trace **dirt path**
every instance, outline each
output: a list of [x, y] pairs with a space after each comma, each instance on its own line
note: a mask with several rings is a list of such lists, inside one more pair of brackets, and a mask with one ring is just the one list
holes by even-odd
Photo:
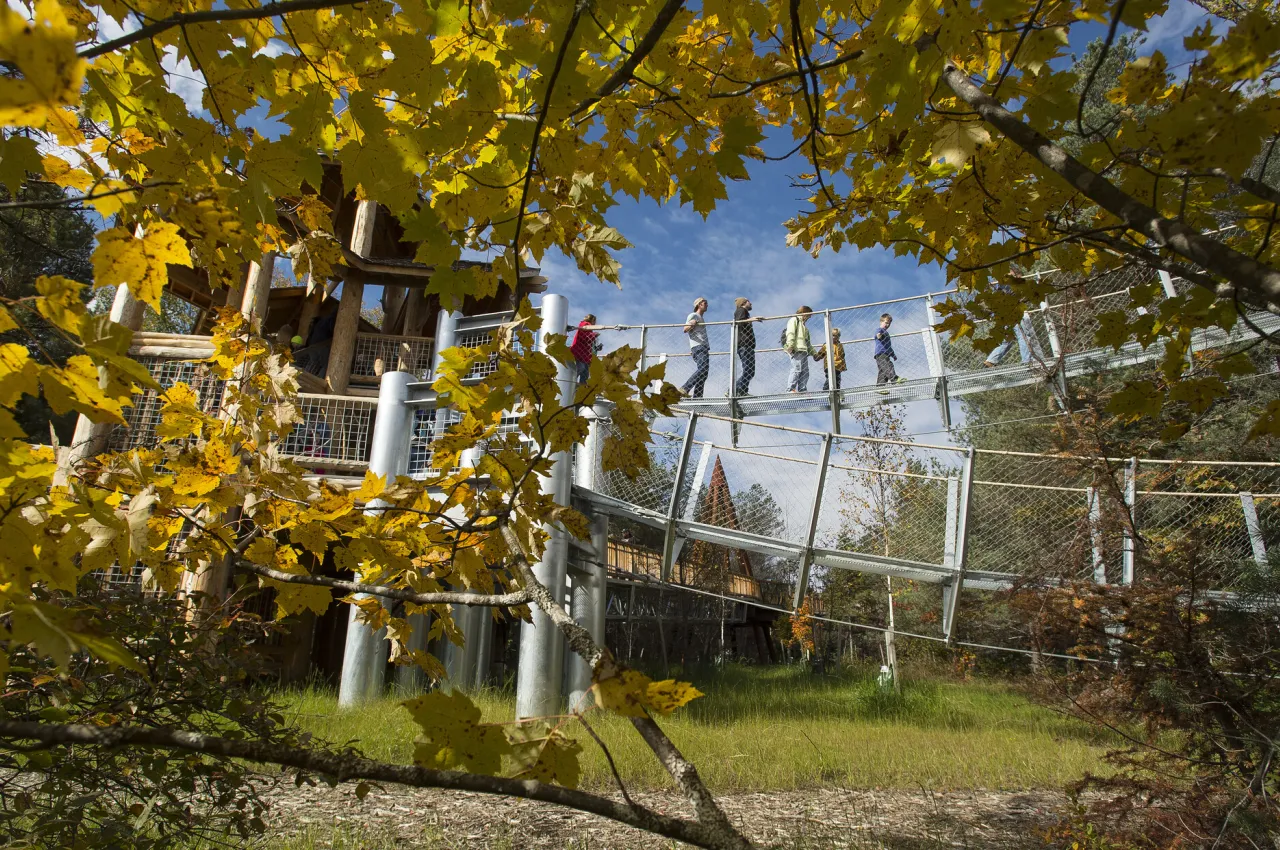
[[[1067, 803], [1064, 795], [1052, 792], [960, 792], [819, 790], [721, 797], [725, 809], [759, 847], [807, 850], [822, 848], [892, 848], [896, 850], [961, 847], [1002, 848], [1042, 847], [1044, 832]], [[272, 834], [332, 834], [335, 828], [357, 840], [349, 846], [421, 848], [425, 850], [536, 848], [540, 850], [645, 850], [677, 846], [671, 841], [647, 836], [621, 824], [546, 804], [467, 793], [416, 789], [375, 789], [362, 801], [356, 798], [353, 784], [337, 788], [282, 788], [272, 792]], [[682, 800], [672, 793], [633, 794], [645, 804], [669, 814], [689, 814]]]

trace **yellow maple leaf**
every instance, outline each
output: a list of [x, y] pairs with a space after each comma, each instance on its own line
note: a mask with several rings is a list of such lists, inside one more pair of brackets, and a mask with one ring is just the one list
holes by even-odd
[[624, 669], [602, 677], [600, 673], [608, 667], [615, 667], [610, 659], [605, 658], [597, 667], [596, 675], [600, 676], [593, 685], [597, 706], [625, 716], [641, 717], [646, 715], [646, 708], [665, 716], [703, 694], [691, 684], [667, 680], [655, 682], [636, 670]]
[[7, 73], [0, 78], [0, 124], [44, 128], [52, 121], [60, 124], [65, 107], [79, 103], [86, 63], [77, 56], [75, 26], [69, 22], [60, 3], [55, 0], [37, 0], [32, 22], [8, 5], [0, 6], [0, 62], [21, 71], [20, 75]]
[[160, 311], [160, 297], [168, 278], [167, 266], [171, 264], [188, 266], [192, 264], [189, 250], [176, 225], [168, 222], [152, 222], [140, 239], [126, 228], [118, 227], [98, 234], [99, 244], [93, 255], [96, 285], [101, 286], [125, 284], [138, 299]]
[[276, 592], [277, 620], [309, 609], [317, 615], [323, 615], [332, 604], [333, 596], [329, 587], [286, 583], [265, 579], [262, 584], [273, 588]]

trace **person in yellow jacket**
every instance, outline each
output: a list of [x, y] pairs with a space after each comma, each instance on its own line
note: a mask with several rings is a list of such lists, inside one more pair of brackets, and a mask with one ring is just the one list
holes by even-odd
[[[832, 363], [835, 371], [834, 386], [837, 390], [841, 388], [841, 374], [847, 369], [844, 345], [840, 341], [840, 332], [838, 328], [831, 328]], [[815, 347], [812, 355], [815, 361], [823, 361], [824, 377], [823, 391], [828, 391], [830, 387], [830, 377], [827, 370], [826, 353], [826, 344]]]
[[791, 358], [791, 367], [787, 392], [806, 392], [809, 371], [808, 362], [812, 349], [807, 323], [812, 314], [811, 308], [807, 305], [799, 307], [794, 316], [789, 319], [783, 337], [783, 348]]

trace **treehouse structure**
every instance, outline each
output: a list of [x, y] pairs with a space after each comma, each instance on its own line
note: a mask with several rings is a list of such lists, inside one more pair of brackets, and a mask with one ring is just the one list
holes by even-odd
[[[414, 260], [419, 244], [407, 239], [399, 220], [372, 201], [360, 201], [344, 187], [337, 166], [326, 166], [324, 183], [316, 194], [332, 212], [332, 230], [342, 256], [330, 280], [295, 279], [289, 256], [270, 255], [244, 265], [240, 286], [214, 288], [205, 269], [171, 266], [167, 293], [183, 326], [163, 332], [144, 330], [144, 309], [122, 285], [116, 292], [111, 317], [135, 330], [131, 355], [149, 369], [161, 389], [141, 392], [124, 412], [127, 426], [98, 426], [81, 417], [70, 446], [62, 452], [64, 468], [97, 453], [154, 447], [163, 391], [180, 381], [193, 388], [204, 411], [216, 415], [222, 404], [224, 385], [200, 362], [213, 353], [211, 333], [220, 310], [237, 309], [261, 335], [292, 346], [300, 390], [297, 402], [301, 418], [282, 446], [282, 452], [314, 474], [337, 484], [357, 485], [370, 465], [377, 415], [379, 379], [386, 372], [407, 373], [417, 380], [431, 380], [441, 349], [484, 345], [498, 326], [510, 319], [521, 301], [545, 293], [547, 281], [537, 268], [522, 268], [518, 281], [501, 280], [494, 295], [465, 298], [460, 310], [446, 311], [425, 289], [436, 269]], [[749, 566], [721, 589], [734, 597], [727, 606], [691, 605], [650, 584], [660, 577], [645, 568], [659, 553], [623, 543], [608, 546], [609, 587], [615, 601], [607, 616], [634, 637], [638, 623], [647, 632], [684, 629], [677, 643], [682, 656], [706, 657], [719, 651], [708, 642], [690, 643], [695, 629], [712, 634], [709, 624], [729, 618], [733, 640], [742, 627], [752, 628], [755, 644], [742, 651], [764, 660], [777, 655], [766, 632], [775, 612], [750, 606], [761, 598], [761, 585], [750, 577]], [[349, 608], [336, 602], [325, 616], [303, 613], [288, 634], [271, 647], [284, 680], [299, 680], [316, 673], [336, 682], [342, 669]], [[486, 632], [466, 653], [438, 648], [453, 680], [465, 683], [500, 681], [515, 658], [515, 623], [488, 619], [471, 627]], [[408, 474], [426, 475], [437, 418], [423, 415], [414, 419]], [[306, 235], [293, 213], [297, 198], [277, 203], [281, 225], [300, 242]], [[191, 590], [224, 595], [230, 576], [191, 577]], [[146, 578], [117, 567], [106, 580], [136, 586]], [[264, 616], [272, 616], [271, 591], [264, 591], [255, 602]], [[416, 673], [399, 670], [403, 686], [417, 686]], [[468, 377], [477, 380], [487, 374], [488, 364], [481, 362]], [[462, 262], [452, 268], [490, 270], [486, 264]], [[787, 593], [777, 588], [773, 595], [779, 603]]]

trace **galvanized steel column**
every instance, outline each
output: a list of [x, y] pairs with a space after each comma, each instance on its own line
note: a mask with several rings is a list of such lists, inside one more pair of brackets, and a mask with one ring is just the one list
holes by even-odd
[[[534, 606], [531, 621], [521, 625], [517, 682], [517, 718], [552, 715], [561, 710], [565, 641], [544, 612]], [[568, 541], [558, 527], [546, 526], [549, 538], [542, 560], [534, 566], [534, 573], [558, 602], [563, 602], [566, 581]], [[571, 452], [561, 452], [554, 455], [550, 476], [542, 480], [542, 490], [561, 505], [569, 505], [572, 481]], [[567, 298], [547, 293], [542, 300], [542, 325], [538, 348], [545, 352], [549, 335], [563, 335], [568, 323]], [[557, 363], [557, 380], [560, 390], [560, 403], [565, 406], [572, 404], [575, 390], [574, 376], [568, 365]]]
[[[413, 413], [406, 403], [409, 397], [409, 384], [416, 379], [409, 372], [385, 372], [381, 379], [379, 397], [370, 450], [369, 470], [390, 480], [407, 472], [411, 417]], [[385, 641], [385, 629], [375, 633], [357, 619], [357, 610], [353, 605], [350, 609], [339, 694], [339, 705], [343, 707], [355, 705], [380, 693], [383, 687], [388, 648]], [[375, 500], [366, 507], [366, 514], [376, 515], [385, 503]]]
[[[591, 517], [591, 545], [592, 553], [583, 570], [575, 574], [572, 601], [572, 612], [575, 622], [587, 629], [596, 644], [603, 644], [605, 640], [605, 618], [607, 583], [608, 537], [608, 516], [596, 510]], [[595, 489], [595, 474], [599, 467], [603, 446], [604, 430], [608, 422], [608, 407], [598, 403], [591, 412], [588, 436], [575, 471], [575, 483], [583, 489]], [[566, 663], [570, 710], [589, 707], [585, 699], [592, 684], [592, 670], [582, 658], [575, 653], [571, 653]]]

